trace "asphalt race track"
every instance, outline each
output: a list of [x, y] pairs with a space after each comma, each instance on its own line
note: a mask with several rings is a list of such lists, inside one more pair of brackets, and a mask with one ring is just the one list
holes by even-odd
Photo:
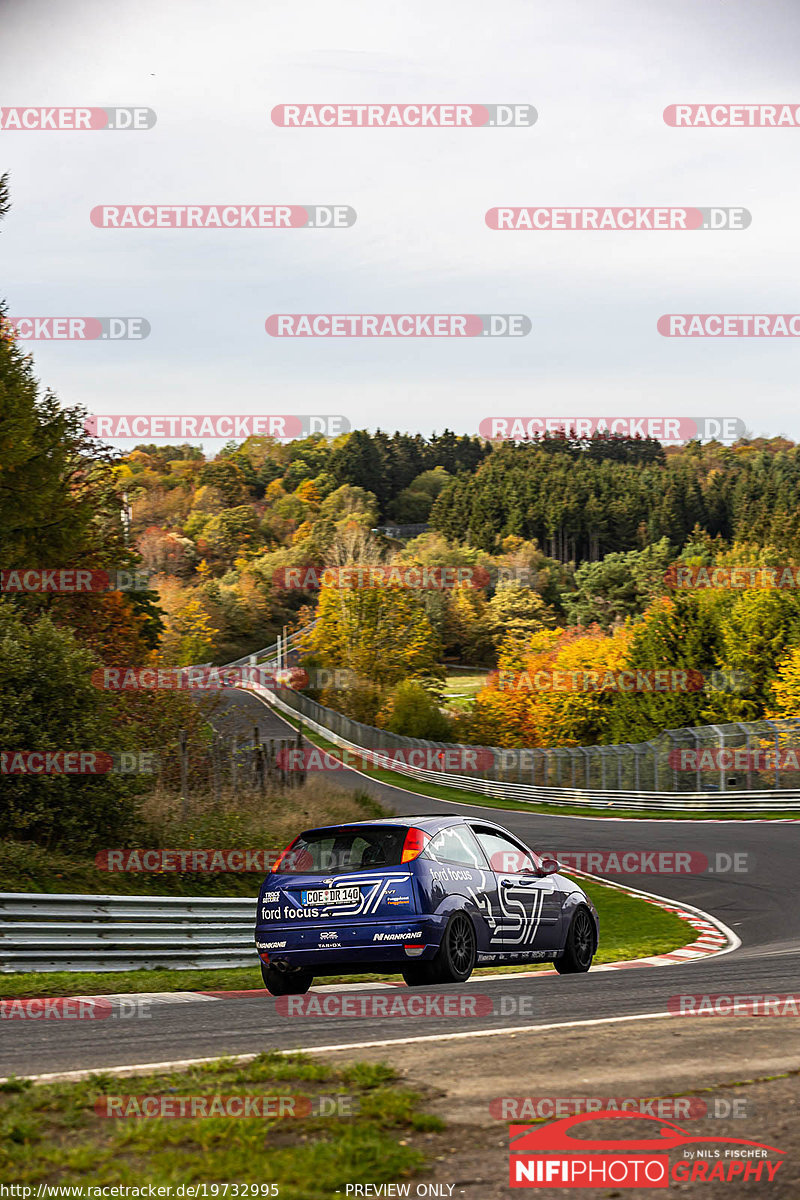
[[[680, 965], [591, 972], [583, 976], [504, 977], [492, 980], [476, 977], [462, 987], [420, 989], [441, 994], [488, 994], [495, 1000], [495, 1015], [475, 1017], [433, 1015], [412, 1017], [283, 1017], [276, 1015], [274, 999], [265, 994], [199, 1001], [153, 1003], [148, 1018], [83, 1021], [2, 1021], [0, 1075], [24, 1075], [156, 1063], [277, 1049], [354, 1046], [524, 1026], [620, 1018], [667, 1012], [670, 997], [680, 993], [709, 994], [790, 993], [797, 989], [797, 961], [800, 950], [800, 822], [629, 821], [563, 817], [469, 806], [468, 810], [507, 826], [534, 848], [551, 851], [686, 851], [705, 854], [713, 866], [746, 853], [745, 870], [674, 875], [658, 874], [609, 875], [610, 879], [699, 907], [729, 926], [742, 941], [741, 947], [729, 953]], [[258, 723], [263, 737], [287, 737], [287, 726], [255, 697], [232, 691], [225, 693], [216, 725], [248, 732]], [[342, 770], [333, 777], [342, 785], [372, 792], [397, 813], [461, 811], [457, 805], [415, 796]]]

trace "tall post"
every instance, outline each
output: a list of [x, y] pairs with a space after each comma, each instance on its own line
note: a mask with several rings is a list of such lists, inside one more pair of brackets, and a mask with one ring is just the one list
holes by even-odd
[[221, 750], [219, 736], [215, 731], [212, 739], [211, 748], [212, 784], [214, 802], [216, 806], [220, 806], [221, 798], [220, 775], [220, 764]]
[[179, 732], [180, 781], [181, 779], [181, 814], [182, 818], [186, 818], [188, 807], [188, 762], [187, 731], [182, 728]]
[[252, 776], [254, 786], [258, 781], [258, 769], [260, 741], [259, 728], [257, 725], [253, 727], [253, 746], [252, 757], [253, 765]]

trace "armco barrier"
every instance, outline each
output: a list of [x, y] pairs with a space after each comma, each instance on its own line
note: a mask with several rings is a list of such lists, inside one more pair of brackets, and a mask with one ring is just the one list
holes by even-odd
[[254, 944], [256, 898], [218, 898], [7, 893], [0, 893], [0, 973], [62, 971], [111, 971], [160, 968], [179, 969], [255, 966], [258, 962]]

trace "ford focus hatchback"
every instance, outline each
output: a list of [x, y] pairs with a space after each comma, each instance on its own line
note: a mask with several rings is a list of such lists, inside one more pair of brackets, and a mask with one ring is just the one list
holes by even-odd
[[506, 829], [481, 819], [447, 815], [391, 818], [311, 829], [299, 835], [286, 849], [260, 888], [255, 935], [265, 986], [274, 995], [306, 993], [315, 976], [373, 972], [401, 974], [408, 985], [466, 982], [476, 965], [524, 964], [552, 961], [560, 973], [588, 971], [598, 943], [598, 917], [593, 905], [580, 886], [560, 875], [557, 861], [540, 858]]

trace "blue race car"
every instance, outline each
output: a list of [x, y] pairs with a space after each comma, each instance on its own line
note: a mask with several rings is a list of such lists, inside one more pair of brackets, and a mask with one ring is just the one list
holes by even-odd
[[480, 818], [441, 815], [383, 819], [318, 828], [301, 833], [283, 853], [260, 889], [255, 934], [265, 987], [274, 995], [303, 994], [316, 976], [362, 972], [400, 973], [409, 986], [467, 981], [476, 965], [553, 962], [560, 973], [587, 972], [597, 948], [599, 924], [595, 907], [580, 887], [558, 874], [559, 864], [551, 859], [540, 859], [504, 828]]

